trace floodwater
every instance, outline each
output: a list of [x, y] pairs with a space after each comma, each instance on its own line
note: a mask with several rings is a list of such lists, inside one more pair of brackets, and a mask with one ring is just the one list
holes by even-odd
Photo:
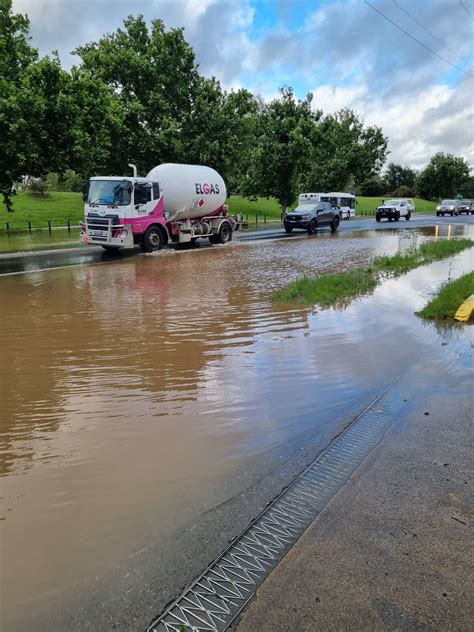
[[[392, 232], [322, 235], [312, 238], [219, 247], [186, 252], [168, 251], [102, 265], [92, 264], [0, 278], [0, 385], [1, 407], [0, 444], [2, 630], [57, 628], [70, 612], [69, 629], [82, 628], [73, 614], [99, 590], [102, 609], [107, 617], [108, 600], [128, 608], [135, 598], [126, 581], [129, 566], [144, 555], [155, 577], [164, 561], [150, 559], [148, 553], [158, 540], [189, 530], [209, 511], [244, 493], [273, 468], [278, 468], [284, 446], [301, 440], [310, 432], [321, 448], [368, 400], [439, 340], [435, 328], [422, 323], [413, 314], [448, 276], [454, 277], [474, 267], [472, 250], [381, 285], [371, 297], [360, 299], [344, 309], [317, 310], [269, 303], [268, 293], [300, 275], [349, 268], [434, 234], [434, 230], [403, 231], [401, 236]], [[183, 567], [180, 582], [190, 571], [175, 550], [165, 553]], [[244, 525], [235, 523], [228, 531], [235, 536]], [[219, 543], [218, 524], [208, 538]], [[469, 228], [458, 225], [455, 234], [469, 234]], [[252, 516], [260, 509], [249, 507]], [[123, 584], [113, 583], [119, 575]]]
[[30, 233], [26, 231], [0, 231], [0, 253], [49, 249], [59, 248], [76, 247], [79, 245], [79, 229], [72, 226], [70, 232], [66, 229], [52, 228], [51, 234], [47, 229], [41, 230], [35, 229]]

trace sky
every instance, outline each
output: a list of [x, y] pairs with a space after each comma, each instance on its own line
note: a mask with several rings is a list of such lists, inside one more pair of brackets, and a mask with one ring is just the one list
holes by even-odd
[[162, 19], [167, 28], [184, 27], [186, 40], [193, 47], [201, 74], [216, 77], [227, 90], [244, 87], [268, 100], [277, 98], [281, 86], [291, 86], [299, 99], [313, 93], [313, 107], [329, 114], [346, 107], [355, 110], [367, 125], [378, 125], [389, 138], [389, 155], [387, 161], [422, 169], [434, 153], [441, 151], [463, 157], [474, 167], [474, 0], [188, 0], [79, 0], [13, 0], [13, 11], [29, 15], [32, 43], [44, 56], [57, 49], [64, 68], [81, 63], [71, 52], [77, 47], [116, 30], [128, 15], [142, 14], [146, 20]]

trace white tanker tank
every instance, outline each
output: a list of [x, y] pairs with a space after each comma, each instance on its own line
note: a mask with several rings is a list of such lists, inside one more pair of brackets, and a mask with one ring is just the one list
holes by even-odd
[[146, 178], [154, 182], [159, 182], [163, 192], [164, 204], [164, 210], [168, 215], [168, 220], [173, 221], [189, 219], [196, 219], [217, 214], [222, 211], [227, 195], [226, 186], [222, 177], [213, 169], [206, 166], [183, 164], [165, 163], [153, 168], [148, 174]]
[[146, 252], [152, 252], [166, 245], [194, 242], [201, 238], [207, 238], [213, 244], [224, 244], [232, 239], [233, 232], [242, 226], [242, 216], [229, 215], [225, 202], [227, 194], [225, 183], [221, 176], [213, 169], [206, 166], [168, 163], [154, 167], [145, 178], [138, 177], [136, 168], [133, 164], [133, 177], [121, 176], [96, 176], [90, 179], [88, 189], [84, 196], [84, 220], [81, 224], [81, 239], [85, 244], [100, 245], [107, 250], [130, 247], [138, 245]]

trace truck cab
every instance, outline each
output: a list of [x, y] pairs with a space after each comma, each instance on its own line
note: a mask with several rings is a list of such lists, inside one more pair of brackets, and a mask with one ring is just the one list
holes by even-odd
[[151, 222], [163, 226], [163, 232], [162, 238], [166, 243], [166, 219], [163, 210], [163, 199], [160, 184], [144, 178], [134, 177], [111, 177], [102, 176], [91, 178], [84, 196], [84, 221], [80, 224], [82, 243], [101, 245], [107, 250], [124, 247], [131, 247], [135, 244], [142, 244], [142, 237]]

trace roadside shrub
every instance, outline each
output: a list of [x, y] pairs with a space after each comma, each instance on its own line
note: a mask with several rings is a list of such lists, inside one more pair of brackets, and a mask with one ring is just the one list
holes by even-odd
[[392, 195], [395, 197], [407, 198], [405, 197], [411, 198], [415, 196], [415, 194], [413, 190], [409, 187], [405, 185], [401, 185], [393, 191]]

